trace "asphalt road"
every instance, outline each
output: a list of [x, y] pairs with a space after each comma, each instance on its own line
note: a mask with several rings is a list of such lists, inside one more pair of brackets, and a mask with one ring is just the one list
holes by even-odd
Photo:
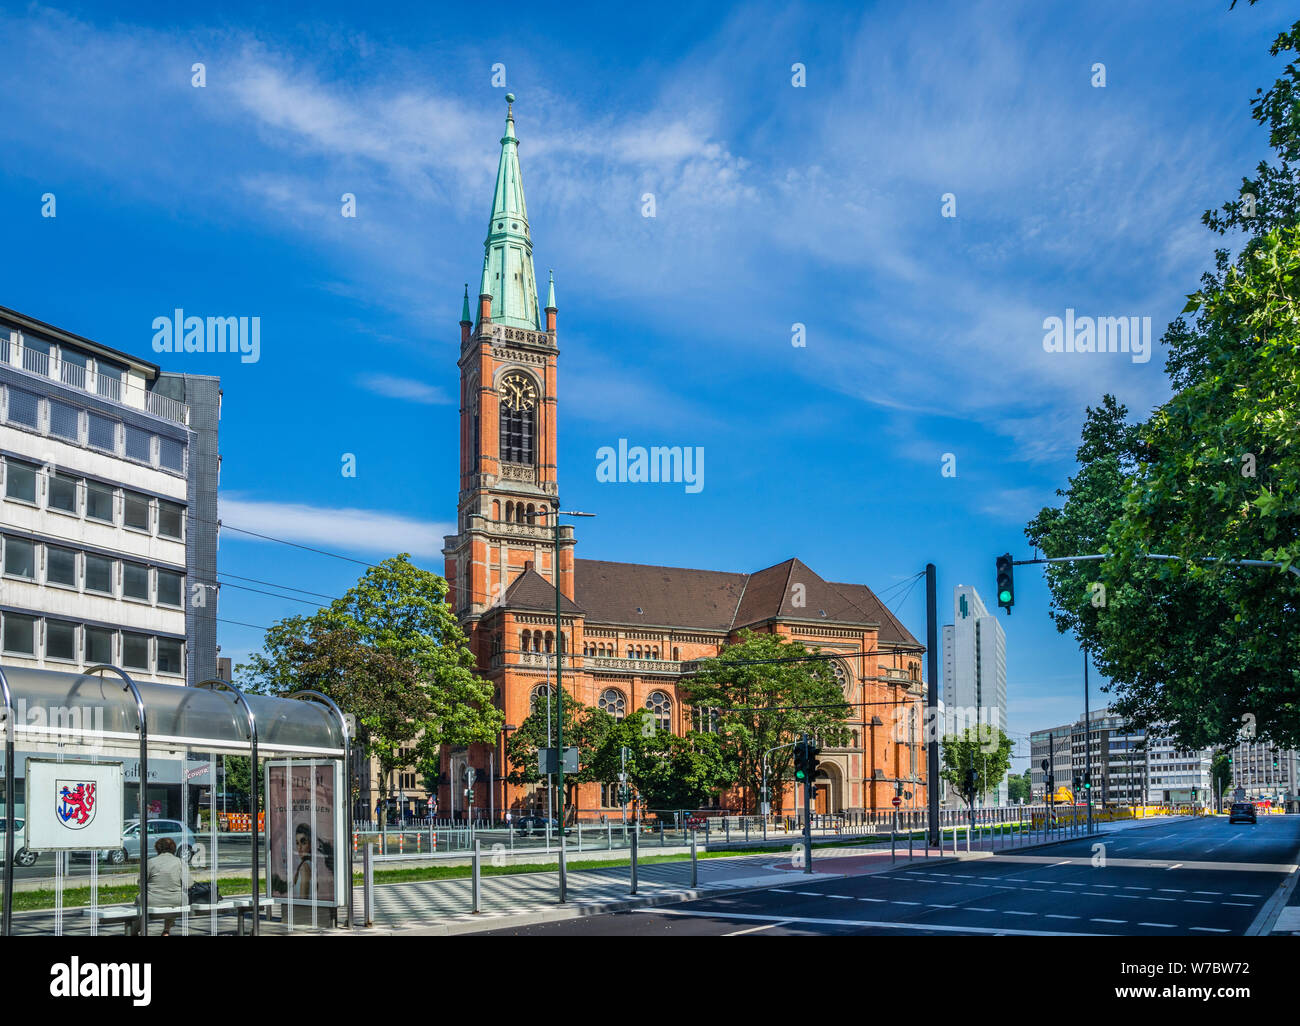
[[884, 873], [822, 881], [797, 874], [778, 887], [645, 910], [596, 916], [496, 931], [487, 935], [624, 935], [713, 936], [1035, 934], [1206, 936], [1245, 934], [1300, 857], [1300, 816], [1267, 816], [1255, 824], [1229, 824], [1226, 817], [1210, 817], [1064, 842], [1029, 852], [939, 864], [915, 865]]

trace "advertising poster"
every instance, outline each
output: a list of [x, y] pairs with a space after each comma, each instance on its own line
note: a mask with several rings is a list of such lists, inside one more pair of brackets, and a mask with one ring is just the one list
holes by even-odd
[[32, 851], [75, 851], [117, 849], [122, 846], [123, 808], [123, 768], [121, 763], [56, 762], [28, 758], [26, 765], [26, 783], [27, 809], [25, 846]]
[[267, 865], [270, 898], [290, 899], [295, 904], [338, 905], [335, 876], [338, 866], [338, 852], [335, 811], [335, 765], [331, 762], [298, 761], [267, 764], [265, 790]]

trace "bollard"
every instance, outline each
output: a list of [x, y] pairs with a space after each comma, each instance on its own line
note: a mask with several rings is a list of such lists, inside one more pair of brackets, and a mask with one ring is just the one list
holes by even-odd
[[749, 838], [749, 821], [748, 816], [745, 820], [745, 841], [748, 842]]
[[472, 913], [476, 914], [480, 912], [481, 878], [481, 840], [476, 838], [474, 842], [472, 861]]
[[637, 868], [638, 848], [639, 820], [634, 826], [631, 838], [630, 867], [630, 884], [631, 882], [630, 895], [637, 895]]
[[[375, 845], [368, 842], [363, 851], [363, 904], [364, 924], [367, 928], [373, 924], [373, 897], [374, 883], [373, 862]], [[255, 916], [258, 910], [253, 910]]]
[[891, 865], [896, 861], [896, 852], [895, 848], [896, 838], [896, 821], [897, 815], [896, 812], [891, 820]]
[[697, 887], [698, 879], [698, 862], [697, 839], [696, 833], [693, 829], [691, 832], [691, 886], [693, 890]]
[[910, 823], [909, 825], [908, 832], [908, 860], [911, 861], [913, 857], [913, 834]]
[[666, 847], [666, 839], [664, 829], [664, 821], [661, 817], [659, 821], [659, 827], [660, 847]]
[[730, 840], [729, 833], [729, 816], [724, 816], [724, 842], [729, 844]]
[[607, 849], [612, 851], [612, 822], [607, 819], [606, 823], [607, 829]]
[[582, 852], [582, 827], [581, 820], [577, 820], [578, 851]]

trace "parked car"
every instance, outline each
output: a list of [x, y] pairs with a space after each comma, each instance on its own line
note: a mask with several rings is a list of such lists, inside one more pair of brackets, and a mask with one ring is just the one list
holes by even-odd
[[[178, 856], [188, 863], [194, 852], [197, 838], [193, 831], [178, 820], [172, 819], [151, 819], [148, 824], [148, 855], [152, 857], [154, 844], [158, 839], [166, 837], [175, 842]], [[140, 858], [140, 825], [138, 820], [132, 820], [125, 825], [123, 831], [123, 847], [100, 853], [100, 859], [116, 866]]]
[[[553, 835], [558, 833], [559, 825], [556, 820], [541, 816], [524, 816], [515, 821], [515, 829], [520, 836], [542, 836], [547, 835], [549, 823], [549, 832]], [[567, 838], [572, 832], [572, 827], [566, 827], [563, 832]]]
[[1239, 821], [1253, 824], [1257, 823], [1257, 817], [1256, 808], [1253, 803], [1245, 802], [1234, 802], [1231, 807], [1229, 820], [1230, 824], [1235, 823]]
[[[25, 819], [15, 819], [14, 823], [16, 848], [14, 856], [14, 865], [22, 867], [29, 867], [37, 861], [38, 853], [31, 851], [24, 847], [17, 846], [21, 834], [25, 826]], [[3, 837], [8, 830], [9, 824], [7, 819], [0, 818], [0, 865], [3, 865], [4, 852]]]

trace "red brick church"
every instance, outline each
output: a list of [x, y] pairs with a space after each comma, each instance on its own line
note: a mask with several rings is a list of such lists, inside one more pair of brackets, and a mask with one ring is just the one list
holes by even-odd
[[[460, 816], [465, 810], [466, 768], [473, 768], [474, 809], [546, 810], [544, 787], [512, 787], [503, 781], [505, 738], [546, 696], [558, 649], [563, 658], [563, 685], [578, 701], [620, 717], [640, 708], [651, 710], [662, 728], [681, 734], [692, 727], [691, 711], [678, 696], [677, 681], [693, 661], [715, 655], [744, 629], [779, 634], [839, 655], [833, 663], [852, 709], [850, 744], [822, 752], [815, 811], [887, 810], [897, 791], [911, 792], [903, 807], [925, 808], [922, 647], [867, 586], [828, 581], [795, 558], [752, 573], [680, 568], [576, 558], [573, 526], [561, 525], [558, 567], [553, 563], [553, 510], [560, 508], [556, 426], [559, 412], [557, 313], [553, 279], [541, 308], [510, 95], [477, 305], [473, 313], [466, 289], [460, 328], [460, 482], [456, 535], [445, 537], [444, 554], [450, 601], [477, 656], [481, 674], [494, 683], [507, 727], [496, 745], [444, 749], [438, 814]], [[582, 784], [578, 803], [585, 817], [617, 808], [614, 784]], [[555, 638], [555, 581], [559, 575], [562, 634]], [[783, 807], [795, 807], [789, 792]]]

